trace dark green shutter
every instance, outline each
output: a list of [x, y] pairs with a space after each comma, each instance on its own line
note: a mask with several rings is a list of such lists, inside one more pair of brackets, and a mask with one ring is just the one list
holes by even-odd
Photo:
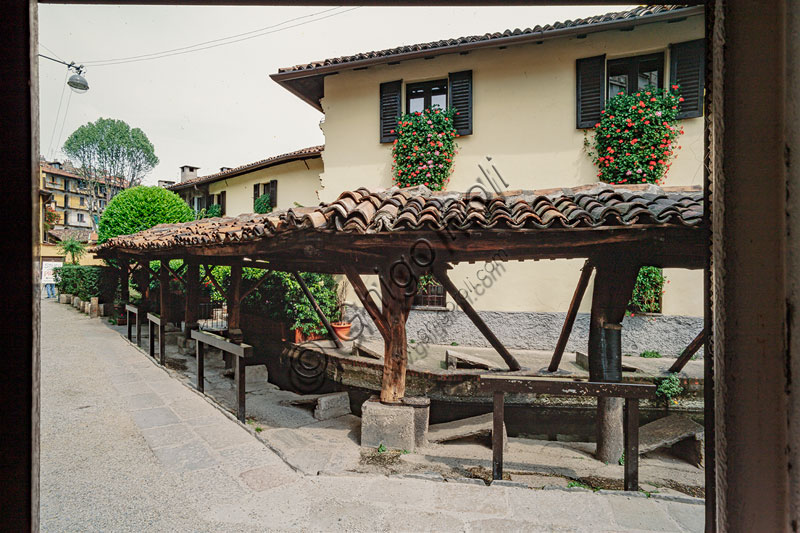
[[389, 82], [380, 84], [380, 142], [383, 143], [391, 142], [397, 138], [397, 131], [398, 121], [401, 115], [401, 102], [402, 80]]
[[679, 105], [678, 119], [702, 117], [703, 112], [705, 68], [705, 56], [704, 39], [670, 44], [670, 85], [680, 85], [680, 95], [685, 99]]
[[226, 191], [221, 191], [218, 196], [221, 213], [220, 213], [223, 217], [226, 213]]
[[577, 80], [576, 101], [576, 118], [577, 128], [593, 128], [600, 119], [602, 111], [605, 105], [605, 55], [576, 60], [576, 76]]
[[271, 207], [276, 208], [277, 206], [277, 187], [278, 183], [277, 180], [272, 180], [266, 185], [267, 189], [270, 196], [270, 201]]
[[449, 82], [448, 86], [449, 92], [448, 104], [450, 108], [455, 108], [458, 113], [454, 119], [454, 125], [459, 135], [468, 135], [473, 133], [473, 102], [472, 79], [472, 71], [462, 71], [449, 74]]

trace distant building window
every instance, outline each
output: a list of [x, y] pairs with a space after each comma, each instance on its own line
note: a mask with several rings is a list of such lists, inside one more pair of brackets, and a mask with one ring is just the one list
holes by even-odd
[[447, 95], [448, 79], [409, 84], [406, 87], [406, 109], [407, 113], [421, 112], [436, 105], [443, 109], [447, 109]]
[[428, 284], [423, 288], [417, 291], [412, 304], [415, 307], [423, 307], [446, 308], [446, 293], [443, 286], [435, 282], [433, 282]]
[[79, 200], [79, 205], [81, 206], [85, 206], [85, 199], [84, 197], [80, 197]]
[[85, 222], [85, 215], [82, 213], [78, 213], [77, 216], [77, 221], [81, 223]]
[[610, 60], [607, 63], [608, 87], [608, 99], [621, 92], [632, 93], [648, 87], [663, 87], [664, 53], [651, 54]]

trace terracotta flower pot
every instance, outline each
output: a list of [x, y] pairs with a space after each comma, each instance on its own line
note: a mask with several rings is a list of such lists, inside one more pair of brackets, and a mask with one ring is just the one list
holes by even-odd
[[348, 322], [335, 322], [331, 324], [331, 325], [338, 338], [344, 341], [350, 340], [350, 332], [352, 323]]
[[301, 329], [294, 329], [294, 342], [298, 344], [309, 341], [319, 340], [323, 338], [323, 335], [313, 334], [307, 336], [303, 333]]

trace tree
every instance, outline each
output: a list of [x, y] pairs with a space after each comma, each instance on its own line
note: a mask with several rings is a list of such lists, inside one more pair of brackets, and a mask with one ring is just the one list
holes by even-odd
[[[116, 179], [126, 179], [130, 188], [139, 185], [144, 177], [158, 164], [159, 160], [154, 151], [154, 146], [140, 128], [132, 128], [122, 120], [99, 118], [96, 122], [88, 123], [75, 130], [67, 139], [63, 147], [63, 152], [79, 164], [79, 174], [85, 179], [91, 198], [89, 208], [92, 215], [100, 213], [98, 197], [103, 197], [108, 204], [113, 196], [112, 189], [107, 182]], [[95, 225], [96, 216], [91, 216], [93, 228]]]
[[86, 252], [86, 245], [73, 237], [68, 237], [59, 243], [58, 246], [59, 253], [65, 255], [70, 255], [72, 264], [77, 264]]
[[112, 199], [107, 206], [100, 220], [98, 230], [98, 242], [102, 243], [115, 236], [132, 234], [152, 227], [159, 224], [184, 222], [194, 220], [194, 211], [176, 194], [160, 187], [138, 186], [121, 192]]

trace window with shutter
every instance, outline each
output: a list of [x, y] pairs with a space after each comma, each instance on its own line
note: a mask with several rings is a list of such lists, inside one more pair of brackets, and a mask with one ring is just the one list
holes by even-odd
[[265, 185], [270, 196], [270, 203], [273, 208], [277, 208], [277, 187], [278, 183], [277, 180], [272, 180]]
[[449, 107], [455, 108], [458, 113], [454, 119], [454, 125], [459, 135], [468, 135], [473, 133], [473, 105], [472, 82], [472, 71], [462, 71], [449, 74]]
[[261, 192], [261, 184], [254, 184], [253, 187], [253, 198], [254, 202], [260, 196]]
[[680, 93], [684, 100], [680, 103], [678, 119], [701, 117], [703, 113], [703, 105], [705, 70], [705, 55], [704, 40], [700, 40], [678, 43], [670, 45], [670, 75], [671, 85], [679, 85]]
[[[379, 135], [381, 144], [391, 142], [397, 138], [396, 130], [399, 117], [401, 116], [401, 102], [402, 80], [389, 82], [380, 84], [380, 130]], [[394, 129], [395, 133], [391, 133]]]
[[576, 65], [577, 91], [576, 89], [577, 103], [576, 118], [577, 128], [592, 128], [599, 121], [601, 112], [605, 105], [605, 55], [578, 59]]

